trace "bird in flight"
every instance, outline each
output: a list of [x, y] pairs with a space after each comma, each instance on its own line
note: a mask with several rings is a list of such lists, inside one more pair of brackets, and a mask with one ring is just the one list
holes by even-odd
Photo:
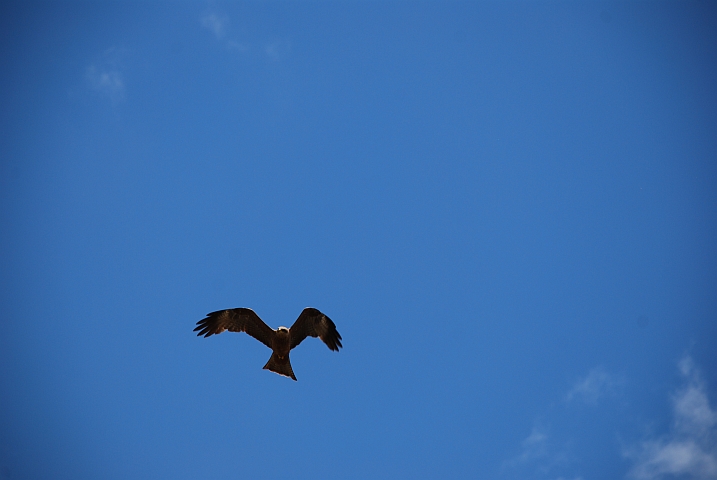
[[302, 312], [290, 329], [282, 326], [275, 330], [266, 325], [253, 310], [246, 308], [240, 308], [221, 310], [210, 313], [203, 319], [197, 322], [197, 327], [193, 330], [198, 332], [198, 336], [208, 337], [228, 330], [234, 332], [244, 332], [263, 343], [273, 351], [269, 360], [263, 368], [284, 376], [297, 380], [290, 363], [289, 355], [290, 351], [301, 343], [307, 336], [318, 337], [333, 351], [338, 351], [342, 346], [341, 341], [342, 337], [338, 332], [334, 323], [330, 318], [315, 308], [307, 307]]

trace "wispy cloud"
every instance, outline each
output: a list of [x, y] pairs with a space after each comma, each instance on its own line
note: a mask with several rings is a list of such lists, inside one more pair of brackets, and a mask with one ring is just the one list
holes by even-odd
[[534, 426], [529, 436], [522, 441], [523, 452], [515, 459], [515, 462], [520, 463], [524, 463], [544, 457], [547, 455], [547, 444], [548, 436], [544, 431], [535, 426]]
[[618, 385], [622, 384], [622, 379], [609, 374], [603, 367], [596, 367], [590, 371], [586, 377], [577, 381], [570, 391], [566, 394], [566, 401], [580, 400], [589, 404], [595, 405], [601, 397], [608, 395], [614, 394]]
[[215, 12], [211, 12], [204, 15], [201, 19], [201, 26], [210, 30], [215, 35], [217, 39], [222, 39], [226, 35], [229, 22], [229, 18], [225, 15], [220, 14]]
[[291, 47], [290, 43], [285, 41], [279, 40], [275, 40], [266, 44], [265, 44], [263, 49], [264, 53], [269, 59], [277, 61], [281, 59], [289, 53]]
[[[555, 479], [556, 472], [563, 471], [570, 468], [570, 460], [566, 445], [556, 445], [555, 441], [551, 440], [548, 429], [543, 426], [536, 424], [532, 429], [530, 434], [521, 442], [521, 453], [504, 463], [502, 467], [502, 473], [510, 478], [535, 478]], [[564, 480], [568, 477], [559, 477], [559, 480]]]
[[263, 58], [273, 61], [278, 61], [284, 58], [291, 50], [291, 43], [283, 39], [274, 39], [270, 41], [240, 41], [230, 27], [230, 19], [228, 15], [213, 11], [204, 14], [200, 19], [201, 26], [213, 33], [218, 42], [228, 50], [232, 52], [237, 52]]
[[249, 45], [233, 40], [229, 40], [228, 39], [227, 44], [228, 49], [236, 51], [241, 52], [241, 53], [248, 52], [250, 49]]
[[[579, 474], [580, 458], [574, 454], [575, 440], [573, 436], [566, 436], [564, 431], [551, 434], [548, 429], [543, 425], [536, 423], [529, 434], [521, 443], [521, 449], [520, 453], [503, 464], [502, 471], [507, 477], [524, 479], [529, 478], [552, 480], [582, 480]], [[589, 371], [586, 376], [578, 379], [563, 398], [564, 400], [553, 405], [558, 409], [553, 413], [562, 416], [567, 412], [567, 404], [577, 402], [596, 405], [601, 398], [618, 394], [618, 387], [624, 383], [624, 379], [618, 375], [608, 373], [603, 367], [597, 367]]]
[[689, 356], [678, 362], [680, 371], [686, 383], [672, 398], [674, 419], [669, 433], [660, 437], [648, 439], [624, 451], [625, 456], [634, 462], [628, 476], [641, 480], [656, 480], [675, 476], [682, 477], [687, 476], [694, 479], [717, 479], [717, 413], [710, 405], [701, 376]]
[[120, 68], [121, 58], [125, 52], [120, 49], [112, 48], [105, 51], [99, 60], [85, 68], [85, 77], [91, 89], [107, 97], [114, 103], [124, 100], [125, 96], [125, 83]]

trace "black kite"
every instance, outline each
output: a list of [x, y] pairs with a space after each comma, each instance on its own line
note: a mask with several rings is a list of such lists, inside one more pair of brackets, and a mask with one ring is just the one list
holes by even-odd
[[282, 326], [275, 330], [266, 325], [253, 310], [246, 308], [239, 308], [216, 311], [208, 314], [205, 318], [197, 322], [197, 327], [193, 330], [206, 337], [228, 330], [234, 332], [245, 332], [270, 348], [273, 352], [269, 360], [263, 368], [284, 376], [297, 380], [291, 366], [289, 356], [290, 350], [299, 345], [307, 336], [318, 337], [333, 351], [337, 351], [342, 347], [341, 338], [333, 321], [317, 309], [308, 307], [301, 313], [290, 329]]

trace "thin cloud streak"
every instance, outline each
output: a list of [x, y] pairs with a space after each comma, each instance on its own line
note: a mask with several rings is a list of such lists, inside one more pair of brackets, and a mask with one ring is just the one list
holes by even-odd
[[522, 442], [523, 450], [521, 454], [516, 460], [517, 463], [523, 463], [543, 457], [547, 454], [547, 435], [539, 430], [534, 426], [531, 434]]
[[243, 53], [244, 52], [248, 52], [250, 48], [248, 45], [238, 42], [234, 40], [228, 40], [227, 43], [227, 47], [231, 50], [235, 50]]
[[270, 59], [276, 61], [280, 60], [290, 52], [291, 46], [287, 41], [277, 40], [272, 42], [268, 43], [264, 46], [264, 54]]
[[101, 60], [85, 68], [85, 77], [91, 89], [109, 98], [114, 104], [124, 100], [126, 87], [124, 79], [119, 67], [120, 61], [120, 57], [124, 52], [121, 50], [111, 48], [104, 52]]
[[610, 394], [614, 394], [617, 386], [622, 382], [607, 372], [601, 367], [596, 367], [588, 373], [584, 379], [579, 380], [567, 394], [566, 401], [580, 400], [591, 405], [596, 405], [600, 398]]
[[[556, 473], [570, 468], [571, 461], [568, 453], [565, 449], [566, 445], [558, 446], [550, 438], [546, 428], [535, 425], [528, 436], [521, 442], [522, 452], [518, 455], [503, 463], [501, 470], [504, 475], [510, 478], [555, 478]], [[568, 478], [581, 478], [572, 476]]]
[[271, 61], [279, 61], [286, 57], [291, 50], [291, 46], [290, 42], [280, 38], [271, 41], [259, 42], [246, 42], [237, 40], [235, 35], [229, 29], [230, 21], [229, 17], [225, 14], [214, 12], [208, 12], [200, 18], [201, 27], [206, 29], [213, 33], [218, 42], [228, 50], [232, 52], [237, 52], [262, 57]]
[[229, 20], [226, 15], [222, 15], [215, 13], [208, 13], [201, 18], [201, 23], [202, 27], [206, 28], [212, 32], [217, 39], [222, 39], [226, 33]]
[[690, 357], [685, 357], [678, 366], [687, 384], [672, 397], [674, 421], [669, 434], [646, 440], [622, 453], [625, 457], [633, 460], [634, 464], [629, 473], [629, 477], [641, 480], [656, 480], [672, 476], [688, 476], [695, 479], [717, 479], [717, 414], [710, 405], [703, 382]]
[[87, 68], [86, 75], [92, 87], [96, 90], [107, 94], [113, 97], [117, 97], [122, 96], [124, 89], [124, 84], [121, 75], [118, 71], [103, 71], [94, 65]]

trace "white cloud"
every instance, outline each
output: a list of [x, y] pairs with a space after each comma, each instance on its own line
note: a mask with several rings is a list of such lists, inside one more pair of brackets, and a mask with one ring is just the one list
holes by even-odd
[[110, 71], [101, 70], [97, 66], [93, 65], [87, 68], [87, 77], [91, 85], [94, 89], [108, 94], [109, 95], [114, 96], [121, 95], [124, 90], [124, 83], [120, 73], [114, 70]]
[[714, 456], [714, 452], [705, 452], [701, 446], [690, 440], [679, 440], [673, 439], [667, 441], [663, 440], [642, 442], [638, 452], [628, 453], [628, 456], [635, 459], [636, 463], [630, 471], [629, 477], [648, 480], [664, 478], [668, 476], [688, 475], [692, 478], [699, 479], [717, 479], [717, 463]]
[[[582, 476], [576, 475], [579, 471], [580, 457], [575, 455], [575, 439], [564, 435], [551, 436], [546, 428], [537, 423], [532, 429], [530, 434], [521, 443], [521, 452], [511, 459], [503, 464], [503, 472], [508, 476], [515, 478], [537, 478], [555, 480], [581, 480]], [[616, 394], [619, 386], [624, 383], [624, 379], [617, 375], [610, 374], [602, 367], [597, 367], [589, 371], [585, 377], [578, 379], [572, 387], [563, 398], [558, 407], [561, 414], [565, 412], [566, 402], [581, 402], [595, 405], [603, 397]]]
[[119, 67], [120, 63], [120, 58], [125, 51], [113, 48], [105, 51], [99, 60], [85, 69], [85, 77], [90, 87], [94, 90], [109, 98], [114, 103], [123, 100], [125, 95], [125, 83]]
[[291, 45], [289, 41], [280, 38], [269, 41], [241, 41], [237, 39], [237, 35], [229, 29], [230, 21], [228, 16], [224, 14], [215, 12], [209, 12], [202, 16], [200, 20], [201, 26], [212, 32], [221, 45], [231, 52], [236, 52], [273, 61], [278, 61], [286, 57], [291, 50]]
[[226, 34], [227, 29], [229, 21], [228, 17], [225, 15], [221, 15], [217, 13], [209, 13], [204, 15], [201, 19], [201, 23], [202, 27], [206, 28], [213, 32], [217, 39], [223, 38]]
[[269, 59], [274, 60], [279, 60], [287, 55], [290, 51], [291, 47], [290, 43], [285, 41], [280, 40], [276, 40], [268, 43], [264, 46], [264, 53]]
[[249, 51], [249, 45], [233, 40], [228, 40], [227, 43], [227, 47], [231, 50], [233, 50], [238, 51], [243, 53]]
[[691, 359], [687, 357], [679, 362], [679, 368], [687, 384], [672, 397], [674, 421], [669, 433], [660, 437], [646, 440], [624, 452], [625, 456], [633, 460], [634, 464], [629, 472], [629, 476], [641, 480], [655, 480], [678, 476], [696, 479], [717, 479], [717, 413], [711, 407], [705, 391], [705, 385]]
[[[520, 454], [503, 464], [502, 468], [503, 474], [511, 478], [535, 478], [556, 479], [556, 473], [571, 468], [571, 460], [565, 445], [560, 446], [550, 439], [547, 429], [541, 426], [537, 425], [532, 428], [531, 432], [521, 443], [522, 450]], [[581, 478], [580, 477], [558, 477], [558, 480], [564, 480], [568, 478]]]
[[590, 371], [584, 379], [579, 380], [567, 394], [566, 399], [569, 402], [575, 399], [580, 399], [585, 402], [593, 405], [597, 404], [598, 399], [608, 394], [614, 394], [616, 387], [622, 382], [608, 373], [601, 367], [597, 367]]
[[531, 433], [522, 443], [523, 451], [520, 456], [515, 459], [515, 463], [523, 463], [543, 457], [547, 455], [547, 441], [548, 439], [547, 434], [535, 427], [534, 426]]

